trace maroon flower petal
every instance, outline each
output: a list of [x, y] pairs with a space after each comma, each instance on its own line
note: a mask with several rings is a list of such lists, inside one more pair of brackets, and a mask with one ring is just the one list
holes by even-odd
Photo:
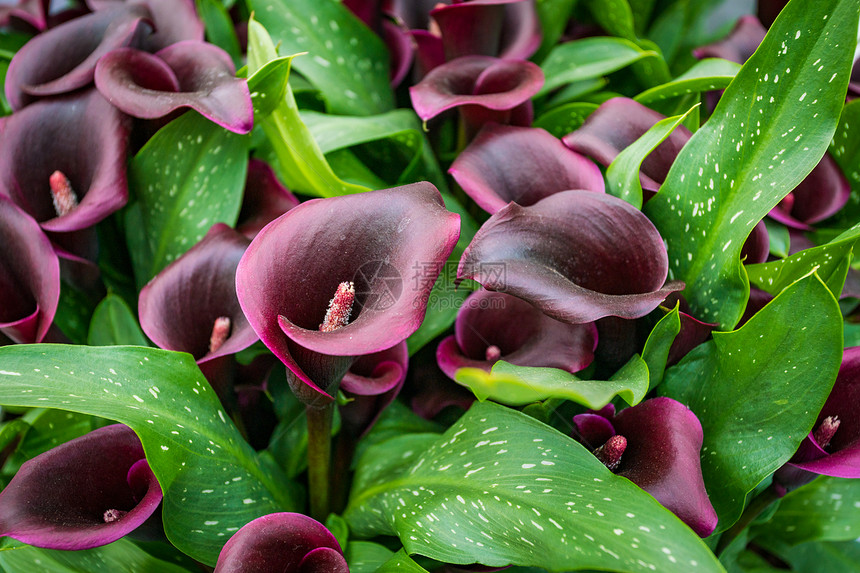
[[279, 181], [271, 167], [260, 159], [249, 159], [244, 195], [236, 229], [250, 239], [254, 238], [259, 231], [269, 223], [299, 204], [299, 200]]
[[756, 225], [747, 238], [742, 248], [741, 255], [741, 260], [746, 264], [764, 263], [767, 259], [769, 254], [769, 236], [764, 221], [760, 221]]
[[[66, 232], [84, 229], [98, 222], [126, 204], [128, 195], [125, 167], [129, 120], [95, 90], [91, 90], [67, 96], [39, 101], [5, 118], [4, 128], [0, 134], [0, 195], [8, 196], [38, 221], [46, 231]], [[67, 213], [59, 216], [52, 199], [50, 180], [55, 171], [59, 171], [67, 177], [79, 203]]]
[[37, 31], [41, 31], [45, 29], [47, 25], [47, 19], [49, 10], [50, 0], [21, 0], [14, 6], [0, 6], [0, 26], [7, 26], [16, 21], [21, 22]]
[[94, 11], [100, 11], [124, 4], [128, 6], [138, 5], [146, 7], [151, 14], [155, 29], [153, 33], [148, 35], [143, 42], [143, 49], [153, 52], [175, 43], [186, 40], [199, 41], [204, 41], [204, 26], [197, 14], [194, 0], [86, 0], [87, 6]]
[[587, 323], [605, 316], [636, 318], [643, 316], [658, 306], [670, 292], [681, 290], [684, 284], [676, 280], [664, 285], [668, 271], [668, 259], [662, 239], [652, 224], [642, 213], [623, 201], [612, 196], [584, 191], [564, 191], [550, 196], [529, 207], [521, 207], [513, 203], [498, 211], [481, 227], [462, 256], [457, 277], [474, 279], [488, 289], [506, 292], [529, 302], [553, 318], [570, 323]]
[[162, 492], [146, 461], [140, 441], [130, 428], [118, 424], [101, 428], [57, 447], [24, 463], [10, 483], [0, 494], [0, 535], [7, 535], [30, 545], [54, 549], [77, 550], [101, 546], [117, 540], [140, 526], [157, 508], [162, 498]]
[[284, 512], [262, 516], [245, 525], [229, 539], [222, 549], [214, 573], [268, 573], [275, 571], [282, 573], [348, 573], [348, 568], [337, 540], [322, 524], [302, 514]]
[[648, 400], [636, 406], [623, 410], [613, 418], [612, 422], [617, 433], [628, 440], [617, 474], [628, 478], [653, 496], [702, 537], [710, 535], [716, 527], [718, 519], [706, 493], [701, 471], [700, 454], [703, 438], [701, 425], [695, 414], [682, 404], [672, 399], [660, 397]]
[[[307, 393], [303, 399], [310, 400], [326, 396], [326, 389], [338, 385], [352, 361], [351, 357], [378, 352], [399, 343], [421, 326], [430, 289], [441, 267], [453, 249], [459, 235], [459, 217], [447, 211], [437, 190], [430, 183], [417, 183], [396, 188], [305, 202], [269, 224], [251, 243], [237, 270], [237, 291], [242, 308], [260, 338], [288, 368]], [[356, 297], [350, 323], [327, 333], [319, 330], [329, 304], [340, 283], [354, 281]], [[430, 279], [414, 285], [416, 269], [429, 266], [435, 270]]]
[[[629, 98], [614, 98], [605, 102], [587, 118], [582, 127], [564, 137], [563, 142], [570, 148], [593, 159], [600, 164], [608, 167], [620, 152], [633, 143], [664, 116]], [[692, 135], [685, 126], [679, 126], [643, 161], [640, 173], [640, 180], [647, 189], [656, 190], [665, 179], [672, 164], [683, 146]]]
[[130, 48], [114, 50], [99, 61], [95, 74], [96, 87], [119, 109], [138, 118], [151, 119], [162, 117], [179, 108], [190, 107], [224, 128], [240, 134], [248, 133], [253, 125], [253, 109], [247, 83], [244, 79], [234, 78], [235, 70], [229, 55], [218, 47], [204, 42], [183, 41], [164, 48], [154, 55]]
[[35, 343], [43, 340], [52, 322], [57, 309], [60, 291], [60, 275], [58, 259], [49, 241], [40, 228], [38, 223], [9, 200], [0, 195], [0, 240], [6, 255], [0, 258], [0, 333], [19, 343]]
[[[233, 354], [248, 347], [258, 338], [241, 310], [235, 289], [236, 268], [250, 242], [247, 238], [223, 223], [218, 223], [211, 228], [200, 242], [164, 269], [140, 291], [139, 310], [141, 326], [147, 336], [161, 348], [189, 353], [201, 364], [222, 356]], [[223, 316], [230, 320], [229, 335], [213, 350], [210, 346], [215, 321]]]
[[575, 426], [577, 437], [587, 448], [593, 450], [605, 443], [608, 439], [616, 434], [615, 429], [610, 419], [597, 413], [584, 413], [573, 416], [573, 421]]
[[593, 323], [571, 325], [551, 318], [524, 300], [504, 293], [481, 290], [470, 295], [459, 310], [455, 326], [455, 335], [444, 339], [437, 349], [437, 361], [441, 370], [452, 379], [459, 368], [468, 367], [479, 368], [489, 372], [495, 362], [500, 359], [519, 366], [534, 366], [560, 368], [572, 373], [583, 369], [592, 362], [597, 342], [597, 329]]
[[395, 87], [399, 85], [403, 80], [411, 67], [414, 57], [414, 51], [412, 43], [412, 37], [408, 29], [395, 23], [385, 20], [382, 24], [382, 36], [389, 50], [390, 58], [390, 65], [391, 85]]
[[739, 18], [735, 26], [728, 36], [716, 42], [693, 50], [693, 54], [697, 59], [712, 58], [720, 58], [743, 64], [755, 51], [763, 39], [767, 31], [757, 17], [753, 15], [746, 15]]
[[408, 349], [405, 341], [387, 350], [360, 357], [354, 362], [341, 382], [341, 388], [351, 401], [340, 408], [342, 422], [347, 431], [358, 437], [369, 431], [382, 412], [397, 396], [404, 384], [408, 366]]
[[142, 22], [149, 18], [149, 12], [142, 6], [119, 6], [71, 20], [35, 37], [19, 50], [10, 62], [5, 81], [5, 93], [10, 106], [17, 111], [41, 96], [56, 95], [71, 92], [92, 82], [97, 60], [115, 48], [133, 44], [140, 33]]
[[827, 218], [839, 211], [847, 202], [851, 192], [849, 184], [840, 168], [828, 152], [808, 176], [778, 205], [768, 214], [771, 218], [780, 222], [789, 227], [801, 230], [812, 230], [811, 225]]
[[556, 192], [577, 189], [605, 192], [604, 179], [598, 167], [591, 161], [566, 147], [557, 139], [543, 129], [490, 124], [485, 126], [478, 135], [453, 163], [449, 172], [468, 195], [482, 208], [492, 214], [512, 201], [522, 206], [528, 206]]

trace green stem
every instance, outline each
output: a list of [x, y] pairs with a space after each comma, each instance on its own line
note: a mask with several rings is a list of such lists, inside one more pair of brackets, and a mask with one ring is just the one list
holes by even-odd
[[739, 535], [765, 510], [774, 502], [780, 498], [773, 486], [771, 486], [754, 498], [746, 508], [738, 521], [720, 537], [715, 553], [719, 557], [722, 553], [734, 540]]
[[308, 428], [308, 474], [311, 517], [324, 523], [329, 513], [330, 466], [331, 460], [331, 436], [334, 402], [321, 408], [307, 407], [306, 412]]

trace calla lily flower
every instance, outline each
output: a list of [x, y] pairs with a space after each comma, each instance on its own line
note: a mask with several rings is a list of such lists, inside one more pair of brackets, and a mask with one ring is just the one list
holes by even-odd
[[487, 56], [465, 56], [436, 67], [417, 84], [409, 88], [414, 109], [421, 119], [426, 121], [449, 109], [458, 108], [471, 138], [485, 124], [490, 122], [527, 126], [531, 124], [532, 108], [530, 98], [540, 90], [544, 81], [543, 73], [535, 64], [522, 60], [504, 60]]
[[776, 472], [774, 479], [780, 493], [784, 493], [810, 481], [819, 474], [847, 478], [860, 478], [860, 422], [856, 415], [860, 400], [860, 347], [851, 347], [844, 350], [842, 363], [834, 385], [812, 429], [787, 465]]
[[735, 26], [728, 36], [714, 43], [694, 49], [693, 54], [697, 59], [712, 58], [720, 58], [742, 64], [754, 53], [765, 36], [767, 31], [757, 17], [753, 15], [746, 15], [739, 18]]
[[[655, 124], [666, 117], [631, 99], [625, 98], [614, 98], [605, 102], [589, 116], [581, 127], [563, 138], [563, 143], [573, 150], [589, 157], [600, 164], [608, 167], [621, 151], [633, 143]], [[671, 166], [681, 149], [691, 136], [691, 132], [684, 126], [679, 126], [643, 161], [640, 173], [640, 180], [644, 189], [655, 193], [664, 180]]]
[[57, 309], [60, 291], [60, 272], [58, 258], [48, 238], [44, 235], [37, 222], [9, 200], [0, 195], [0, 237], [6, 254], [0, 258], [0, 333], [19, 343], [37, 343], [44, 339], [52, 322]]
[[100, 59], [96, 67], [95, 82], [98, 90], [117, 107], [132, 116], [145, 119], [160, 118], [179, 108], [190, 107], [224, 128], [239, 134], [248, 133], [253, 126], [253, 108], [246, 80], [235, 77], [235, 68], [228, 54], [213, 44], [195, 41], [184, 41], [170, 45], [153, 55], [133, 48], [115, 49]]
[[146, 7], [151, 14], [155, 30], [144, 39], [142, 47], [147, 51], [154, 52], [178, 42], [187, 40], [196, 41], [204, 41], [204, 26], [197, 14], [194, 0], [86, 0], [87, 6], [95, 12], [114, 8], [121, 5], [132, 6], [137, 5]]
[[284, 512], [266, 515], [253, 520], [237, 531], [227, 542], [222, 549], [215, 568], [215, 573], [268, 573], [275, 571], [282, 573], [350, 573], [337, 540], [325, 526], [311, 518], [301, 514]]
[[10, 61], [5, 82], [5, 93], [10, 106], [17, 111], [40, 97], [69, 93], [91, 83], [98, 60], [113, 49], [133, 45], [142, 35], [151, 14], [144, 6], [122, 5], [70, 20], [35, 37], [21, 48]]
[[9, 197], [39, 222], [44, 230], [54, 232], [68, 232], [89, 228], [126, 204], [128, 196], [125, 166], [127, 141], [130, 127], [129, 119], [109, 103], [95, 89], [40, 101], [5, 118], [0, 138], [0, 194]]
[[613, 472], [627, 478], [649, 493], [702, 537], [710, 535], [716, 527], [718, 519], [705, 490], [701, 469], [700, 452], [703, 441], [702, 427], [694, 413], [681, 403], [665, 396], [648, 400], [615, 414], [611, 404], [599, 412], [581, 414], [574, 417], [577, 438], [587, 447]]
[[54, 448], [24, 463], [0, 495], [0, 535], [12, 537], [29, 545], [53, 549], [76, 550], [98, 547], [117, 540], [138, 528], [157, 510], [162, 498], [162, 491], [146, 460], [140, 441], [131, 429], [121, 423], [98, 429]]
[[477, 136], [452, 164], [449, 172], [468, 195], [482, 208], [491, 215], [512, 201], [522, 206], [528, 206], [556, 192], [574, 189], [582, 189], [603, 193], [605, 189], [603, 177], [598, 167], [588, 159], [564, 146], [561, 141], [542, 129], [488, 124], [482, 129]]
[[[238, 265], [236, 284], [241, 307], [259, 337], [287, 367], [291, 388], [305, 404], [332, 402], [332, 396], [355, 357], [382, 351], [401, 342], [421, 325], [433, 283], [459, 237], [459, 216], [446, 211], [439, 192], [430, 183], [420, 183], [354, 195], [306, 201], [271, 223], [256, 236]], [[414, 280], [417, 268], [423, 269], [419, 282]]]
[[828, 152], [805, 179], [770, 212], [769, 216], [789, 227], [801, 230], [812, 230], [812, 224], [819, 222], [835, 214], [847, 203], [851, 193], [850, 185], [839, 167]]
[[219, 360], [246, 348], [258, 339], [242, 311], [235, 290], [236, 267], [251, 241], [222, 222], [213, 226], [200, 242], [164, 269], [141, 290], [139, 302], [140, 327], [159, 348], [190, 353], [222, 397], [226, 391], [223, 371], [230, 366]]
[[413, 357], [402, 395], [406, 395], [411, 409], [420, 416], [428, 420], [432, 419], [445, 409], [451, 406], [459, 408], [464, 411], [468, 409], [475, 400], [475, 396], [472, 391], [454, 382], [441, 371], [436, 360], [431, 361], [420, 353]]
[[342, 427], [342, 432], [346, 432], [357, 439], [368, 432], [386, 407], [395, 399], [403, 386], [408, 368], [408, 350], [405, 340], [389, 349], [360, 357], [353, 363], [341, 383], [341, 389], [351, 401], [340, 408]]
[[457, 277], [476, 280], [489, 290], [502, 291], [528, 301], [552, 318], [574, 324], [591, 322], [605, 316], [638, 318], [654, 310], [670, 293], [684, 289], [681, 281], [665, 283], [668, 272], [668, 259], [662, 238], [647, 217], [624, 201], [610, 195], [574, 190], [554, 194], [526, 208], [513, 203], [498, 211], [481, 227], [461, 257]]
[[253, 158], [249, 160], [244, 195], [236, 229], [250, 239], [254, 238], [259, 231], [269, 223], [299, 204], [299, 200], [279, 181], [271, 167], [263, 161]]
[[593, 323], [571, 325], [551, 318], [524, 300], [503, 293], [482, 290], [471, 293], [459, 310], [455, 324], [455, 334], [446, 338], [439, 344], [436, 355], [440, 369], [453, 380], [458, 369], [465, 367], [479, 368], [489, 372], [496, 361], [501, 360], [520, 366], [535, 366], [559, 368], [572, 373], [580, 371], [592, 362], [597, 344], [597, 329]]
[[21, 0], [14, 6], [0, 6], [0, 26], [5, 26], [19, 22], [37, 31], [41, 31], [45, 29], [47, 25], [47, 20], [50, 4], [50, 0]]

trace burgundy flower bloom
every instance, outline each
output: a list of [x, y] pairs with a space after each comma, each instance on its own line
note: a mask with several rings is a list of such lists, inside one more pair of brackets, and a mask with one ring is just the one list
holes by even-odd
[[47, 25], [47, 19], [49, 11], [50, 0], [21, 0], [14, 6], [0, 6], [0, 26], [6, 26], [11, 24], [22, 23], [27, 27], [40, 31], [44, 30]]
[[128, 196], [125, 166], [129, 119], [107, 102], [95, 89], [62, 97], [39, 101], [5, 118], [0, 140], [0, 194], [10, 198], [37, 220], [46, 231], [68, 232], [88, 228], [126, 204]]
[[770, 212], [769, 216], [789, 227], [801, 230], [812, 230], [811, 225], [826, 219], [836, 213], [847, 203], [851, 193], [850, 185], [831, 155], [827, 153], [805, 179]]
[[262, 516], [245, 525], [229, 539], [222, 549], [214, 573], [268, 573], [275, 571], [282, 573], [348, 573], [349, 569], [337, 540], [323, 525], [311, 518], [301, 514], [284, 512]]
[[522, 60], [504, 60], [487, 56], [463, 56], [437, 67], [409, 90], [415, 112], [425, 121], [449, 109], [458, 108], [471, 137], [483, 125], [490, 122], [527, 126], [531, 124], [532, 110], [530, 98], [540, 90], [544, 80], [542, 71], [535, 64]]
[[767, 31], [755, 15], [745, 15], [740, 18], [728, 36], [714, 43], [693, 50], [693, 54], [697, 59], [712, 58], [720, 58], [743, 64], [755, 51], [764, 38]]
[[196, 41], [184, 41], [170, 45], [153, 55], [131, 48], [115, 49], [100, 59], [95, 72], [96, 86], [116, 107], [135, 117], [149, 119], [160, 118], [179, 108], [190, 107], [224, 128], [240, 134], [248, 133], [253, 125], [253, 108], [246, 80], [235, 77], [235, 68], [228, 54], [213, 44]]
[[299, 204], [299, 200], [279, 181], [271, 167], [260, 159], [249, 159], [244, 195], [236, 229], [250, 239], [254, 238], [259, 231], [269, 223]]
[[10, 106], [16, 111], [40, 97], [68, 93], [91, 83], [97, 62], [101, 57], [116, 48], [133, 45], [148, 27], [144, 24], [150, 17], [149, 11], [143, 6], [130, 5], [114, 7], [68, 21], [35, 37], [19, 50], [10, 62], [5, 81], [5, 93]]
[[397, 396], [404, 384], [408, 367], [408, 350], [405, 340], [391, 348], [383, 351], [359, 357], [351, 366], [341, 383], [341, 389], [351, 401], [340, 408], [343, 430], [358, 439], [370, 430], [383, 411]]
[[627, 478], [649, 493], [702, 537], [710, 535], [716, 527], [718, 519], [705, 490], [701, 469], [700, 455], [703, 439], [701, 424], [693, 412], [681, 403], [670, 398], [661, 397], [648, 400], [615, 414], [612, 404], [597, 412], [574, 416], [577, 438], [587, 447], [613, 472]]
[[[241, 307], [259, 337], [287, 367], [292, 389], [305, 403], [329, 400], [355, 357], [382, 351], [399, 343], [421, 326], [430, 289], [441, 267], [453, 249], [459, 235], [459, 217], [447, 211], [436, 188], [427, 182], [390, 189], [305, 202], [271, 223], [257, 235], [239, 264], [236, 284]], [[423, 284], [413, 284], [415, 268], [435, 271]]]
[[0, 535], [9, 536], [30, 545], [53, 549], [76, 550], [98, 547], [115, 541], [139, 527], [156, 511], [162, 498], [162, 491], [146, 460], [140, 441], [131, 429], [121, 423], [98, 429], [52, 449], [24, 463], [9, 484], [0, 494]]
[[501, 360], [520, 366], [535, 366], [559, 368], [574, 373], [588, 366], [593, 359], [597, 341], [597, 329], [593, 323], [571, 325], [551, 318], [524, 300], [503, 293], [481, 290], [470, 295], [459, 310], [455, 326], [455, 334], [446, 338], [439, 344], [436, 355], [440, 369], [453, 380], [458, 369], [465, 367], [479, 368], [489, 372], [495, 362]]
[[0, 333], [19, 343], [34, 343], [43, 341], [53, 320], [58, 304], [60, 289], [60, 275], [58, 258], [49, 241], [40, 228], [38, 223], [9, 200], [0, 195], [0, 241], [6, 253], [0, 259]]
[[602, 193], [605, 189], [603, 177], [598, 167], [588, 159], [569, 149], [556, 138], [543, 129], [489, 124], [480, 131], [477, 136], [452, 164], [449, 172], [468, 195], [482, 208], [492, 214], [512, 201], [522, 206], [528, 206], [556, 192], [568, 190], [583, 189]]
[[136, 5], [145, 7], [151, 15], [155, 30], [144, 39], [142, 43], [144, 49], [150, 52], [155, 52], [172, 44], [186, 40], [203, 41], [204, 37], [204, 26], [197, 14], [194, 0], [86, 0], [87, 7], [96, 12], [123, 5], [130, 6]]
[[608, 195], [583, 191], [564, 191], [545, 198], [528, 208], [512, 203], [498, 211], [480, 228], [461, 258], [457, 277], [474, 279], [490, 290], [502, 291], [528, 301], [550, 317], [573, 324], [591, 322], [605, 316], [638, 318], [652, 311], [672, 292], [684, 289], [681, 281], [665, 283], [668, 272], [668, 259], [662, 239], [652, 223], [639, 211], [620, 199]]

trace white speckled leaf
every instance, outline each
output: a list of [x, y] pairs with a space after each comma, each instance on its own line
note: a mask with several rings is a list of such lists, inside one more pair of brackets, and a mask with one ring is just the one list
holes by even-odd
[[[385, 481], [354, 489], [345, 516], [354, 535], [398, 534], [407, 552], [455, 564], [480, 563], [493, 566], [513, 564], [563, 571], [585, 568], [618, 571], [723, 571], [713, 554], [687, 526], [627, 479], [614, 475], [576, 441], [520, 412], [491, 403], [478, 403], [430, 447], [422, 450], [406, 472], [389, 472]], [[377, 463], [370, 450], [358, 467]], [[403, 455], [399, 448], [390, 448], [389, 456]], [[413, 451], [415, 443], [404, 446]]]
[[633, 99], [639, 102], [645, 104], [693, 93], [698, 93], [706, 91], [724, 89], [732, 80], [741, 66], [737, 63], [717, 58], [709, 58], [695, 64], [687, 71], [673, 80], [642, 92]]
[[165, 532], [175, 546], [197, 560], [214, 565], [221, 547], [236, 530], [256, 517], [278, 511], [296, 511], [300, 506], [291, 495], [291, 485], [271, 468], [261, 466], [254, 451], [241, 437], [190, 355], [143, 347], [92, 347], [42, 344], [38, 345], [13, 345], [0, 348], [0, 405], [53, 408], [100, 416], [121, 422], [133, 428], [141, 440], [149, 463], [164, 492], [163, 513]]
[[8, 550], [0, 551], [0, 567], [9, 572], [70, 573], [106, 573], [122, 571], [132, 571], [136, 573], [188, 573], [188, 569], [151, 555], [128, 539], [124, 538], [110, 544], [92, 549], [72, 551], [52, 550], [26, 546], [12, 547]]
[[732, 329], [742, 315], [750, 290], [739, 258], [742, 245], [755, 225], [814, 168], [828, 147], [840, 115], [850, 73], [856, 37], [860, 0], [792, 0], [772, 27], [764, 41], [727, 88], [710, 120], [694, 134], [675, 162], [660, 192], [644, 208], [667, 242], [671, 278], [685, 280], [687, 287], [684, 294], [698, 319], [719, 323], [723, 329]]
[[842, 317], [836, 300], [818, 276], [811, 274], [787, 288], [741, 328], [732, 332], [714, 332], [712, 340], [694, 349], [677, 365], [667, 370], [658, 392], [686, 404], [698, 417], [703, 427], [702, 470], [708, 494], [720, 520], [716, 531], [723, 531], [737, 521], [743, 509], [746, 494], [787, 461], [810, 430], [833, 385], [842, 357]]

